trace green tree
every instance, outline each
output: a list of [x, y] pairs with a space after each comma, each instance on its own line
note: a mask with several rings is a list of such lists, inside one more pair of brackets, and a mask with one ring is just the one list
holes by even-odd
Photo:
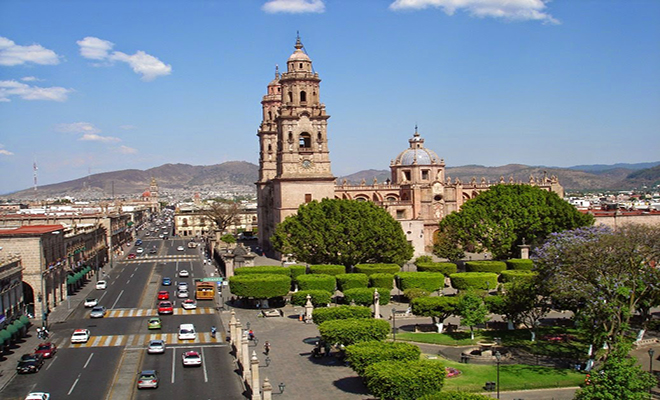
[[237, 241], [234, 235], [229, 234], [225, 234], [219, 239], [224, 243], [225, 243], [227, 247], [231, 244], [233, 244]]
[[439, 234], [444, 242], [469, 251], [490, 251], [496, 260], [517, 257], [518, 245], [523, 244], [523, 240], [531, 244], [541, 243], [550, 233], [592, 225], [594, 220], [592, 215], [579, 213], [575, 207], [562, 199], [555, 193], [546, 191], [534, 186], [518, 184], [503, 184], [494, 186], [463, 204], [460, 211], [450, 214], [441, 221]]
[[419, 297], [412, 300], [412, 314], [419, 316], [431, 317], [434, 325], [436, 325], [438, 333], [442, 333], [444, 320], [453, 315], [457, 312], [458, 302], [459, 298], [454, 296], [442, 296], [438, 297]]
[[292, 254], [295, 259], [312, 264], [337, 264], [348, 266], [364, 263], [393, 263], [402, 265], [412, 257], [413, 249], [407, 240], [401, 226], [388, 212], [372, 203], [350, 200], [324, 199], [320, 202], [314, 201], [301, 205], [296, 214], [288, 217], [278, 225], [271, 240], [276, 250], [283, 254]]
[[474, 340], [474, 326], [477, 325], [482, 324], [488, 321], [488, 309], [484, 303], [483, 298], [474, 291], [470, 290], [460, 296], [458, 302], [456, 309], [457, 313], [461, 318], [461, 325], [469, 326], [472, 340]]

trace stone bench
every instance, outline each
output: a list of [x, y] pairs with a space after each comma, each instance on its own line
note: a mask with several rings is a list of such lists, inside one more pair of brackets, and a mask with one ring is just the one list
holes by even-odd
[[653, 338], [651, 339], [646, 339], [640, 340], [633, 342], [633, 346], [637, 348], [641, 348], [642, 347], [656, 345], [654, 344], [658, 343], [658, 339], [657, 338]]

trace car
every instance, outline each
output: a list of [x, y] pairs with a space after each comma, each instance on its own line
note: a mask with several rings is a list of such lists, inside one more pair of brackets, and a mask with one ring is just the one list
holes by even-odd
[[164, 237], [164, 235], [163, 234], [159, 234], [159, 238], [163, 239]]
[[162, 285], [165, 286], [170, 286], [172, 283], [171, 278], [167, 277], [163, 277], [162, 280]]
[[178, 336], [178, 340], [196, 340], [197, 336], [195, 328], [196, 327], [192, 324], [186, 323], [188, 324], [183, 324], [179, 325]]
[[87, 329], [75, 329], [71, 337], [71, 343], [85, 343], [89, 341], [90, 337], [90, 331]]
[[130, 253], [127, 258], [130, 259], [134, 259], [136, 258], [136, 254], [134, 253]]
[[106, 308], [103, 306], [95, 306], [90, 313], [90, 318], [103, 318], [106, 314]]
[[148, 230], [145, 234], [145, 236], [150, 236], [151, 234]]
[[149, 254], [156, 254], [157, 252], [156, 248], [152, 248], [149, 252]]
[[197, 307], [196, 301], [192, 299], [187, 299], [182, 302], [182, 308], [188, 310], [196, 309]]
[[17, 373], [21, 374], [26, 373], [35, 373], [40, 370], [44, 363], [44, 358], [42, 354], [36, 353], [31, 354], [24, 354], [19, 360], [17, 367]]
[[166, 314], [173, 314], [173, 306], [171, 302], [169, 301], [161, 301], [158, 305], [158, 313], [159, 315]]
[[181, 277], [189, 277], [190, 275], [188, 271], [186, 270], [182, 270], [178, 272], [178, 276]]
[[136, 249], [136, 253], [138, 254], [142, 254], [144, 251], [145, 250], [141, 247], [140, 247]]
[[105, 280], [101, 280], [97, 282], [95, 288], [98, 290], [105, 290], [107, 287], [107, 283]]
[[182, 362], [184, 367], [191, 366], [201, 366], [202, 364], [202, 359], [199, 353], [195, 351], [187, 351], [182, 354]]
[[57, 352], [57, 347], [54, 343], [48, 342], [44, 342], [46, 343], [41, 343], [36, 347], [35, 352], [35, 353], [40, 354], [42, 354], [45, 359], [50, 358]]
[[177, 293], [177, 298], [187, 298], [189, 297], [189, 293], [187, 289], [179, 289]]
[[169, 300], [169, 292], [167, 291], [159, 291], [157, 296], [158, 300]]
[[166, 345], [164, 340], [151, 340], [149, 343], [147, 350], [148, 354], [162, 354], [164, 353], [166, 349]]
[[178, 246], [177, 249], [177, 251], [184, 251], [184, 247], [182, 246]]
[[50, 394], [46, 392], [30, 392], [25, 399], [26, 400], [49, 400], [50, 398]]
[[139, 373], [137, 384], [138, 389], [152, 388], [154, 389], [158, 388], [159, 380], [158, 374], [156, 370], [144, 370]]
[[98, 305], [98, 299], [94, 298], [87, 298], [84, 302], [84, 307], [87, 308], [92, 308]]
[[135, 243], [136, 246], [141, 246], [143, 242], [142, 241], [141, 239], [137, 239]]
[[183, 281], [178, 283], [177, 288], [179, 290], [188, 290], [188, 283]]
[[161, 329], [162, 325], [161, 319], [157, 317], [153, 317], [148, 320], [148, 329], [152, 330], [153, 329]]

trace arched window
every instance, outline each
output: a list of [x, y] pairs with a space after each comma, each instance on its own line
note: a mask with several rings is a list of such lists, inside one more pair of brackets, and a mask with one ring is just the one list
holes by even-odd
[[271, 152], [272, 150], [272, 146], [269, 142], [268, 147], [268, 151]]
[[306, 132], [302, 132], [299, 138], [299, 147], [302, 148], [311, 148], [311, 135]]
[[292, 142], [293, 141], [293, 137], [292, 132], [289, 132], [288, 134], [288, 138], [289, 142]]
[[322, 136], [321, 132], [318, 132], [317, 135], [317, 141], [321, 142], [322, 140]]
[[289, 102], [293, 102], [293, 96], [292, 92], [289, 91], [288, 94], [288, 100]]
[[268, 111], [268, 119], [271, 120], [272, 120], [272, 112], [270, 111]]
[[305, 102], [307, 101], [306, 98], [306, 93], [305, 91], [301, 91], [300, 94], [300, 100], [301, 102]]

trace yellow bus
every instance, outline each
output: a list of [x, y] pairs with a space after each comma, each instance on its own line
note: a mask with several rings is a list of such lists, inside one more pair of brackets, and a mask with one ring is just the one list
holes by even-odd
[[195, 296], [196, 300], [213, 300], [215, 295], [215, 282], [196, 282]]

